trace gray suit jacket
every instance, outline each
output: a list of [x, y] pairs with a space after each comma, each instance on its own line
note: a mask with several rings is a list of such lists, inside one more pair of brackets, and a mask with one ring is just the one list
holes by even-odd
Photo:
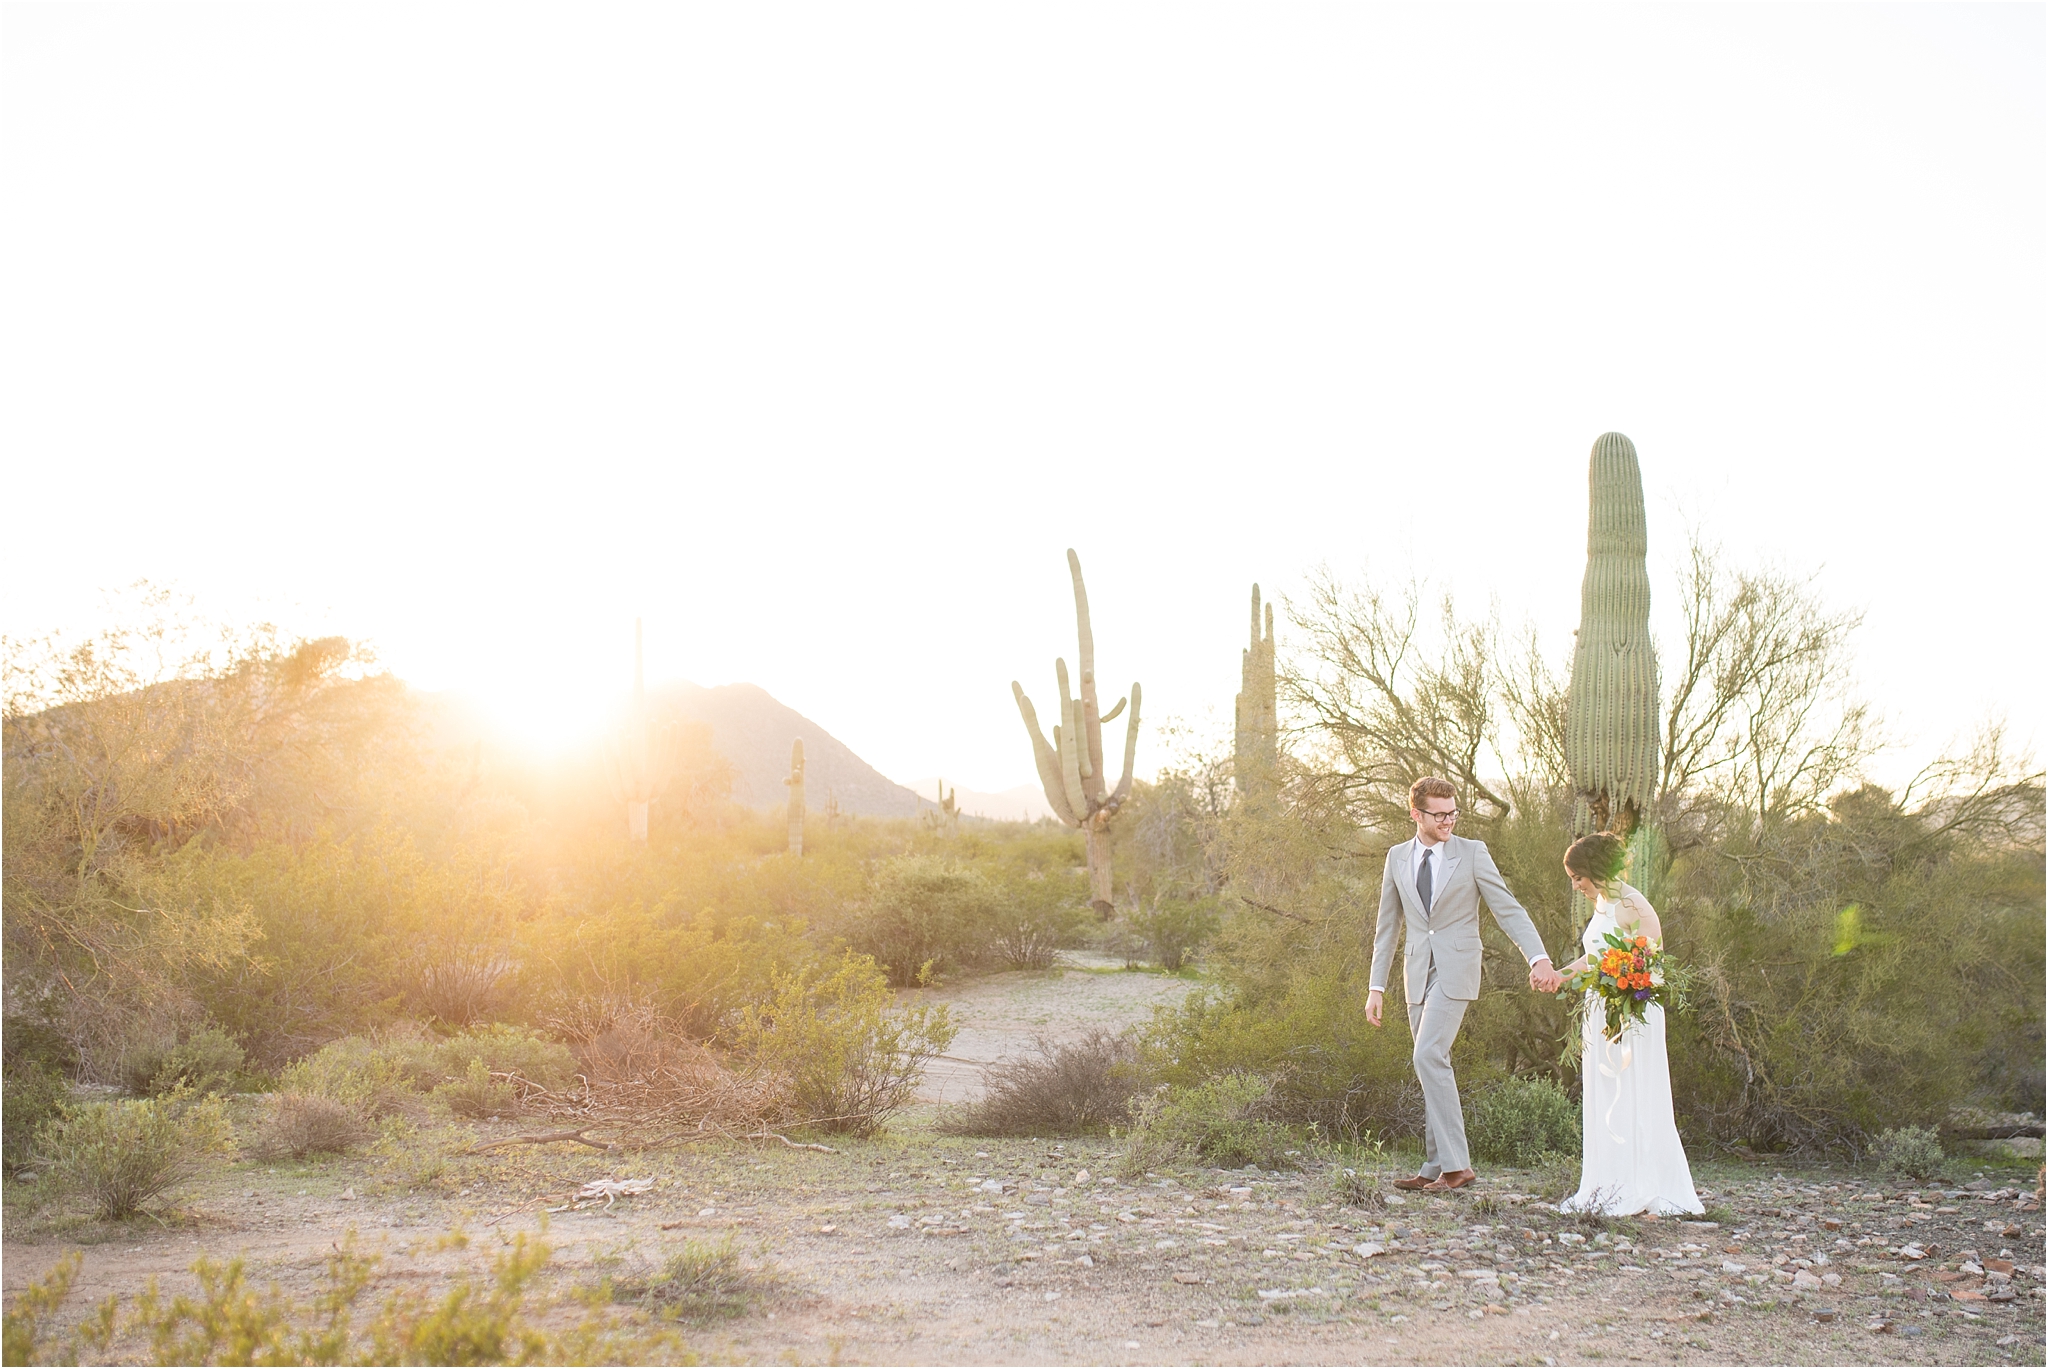
[[1506, 887], [1484, 842], [1452, 836], [1439, 846], [1433, 865], [1433, 906], [1425, 913], [1415, 888], [1414, 842], [1403, 842], [1388, 853], [1376, 926], [1370, 984], [1385, 987], [1399, 924], [1407, 925], [1404, 958], [1408, 1002], [1421, 1002], [1433, 966], [1447, 998], [1476, 1000], [1481, 982], [1481, 946], [1478, 907], [1482, 897], [1498, 923], [1531, 963], [1548, 955], [1530, 918]]

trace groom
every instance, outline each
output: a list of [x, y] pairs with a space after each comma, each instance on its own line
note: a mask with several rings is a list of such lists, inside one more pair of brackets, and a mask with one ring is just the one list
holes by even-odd
[[1485, 844], [1451, 835], [1458, 815], [1454, 785], [1440, 777], [1415, 780], [1409, 793], [1416, 838], [1393, 847], [1386, 858], [1365, 1016], [1373, 1027], [1381, 1026], [1384, 994], [1399, 919], [1406, 924], [1404, 960], [1409, 1019], [1414, 1040], [1413, 1061], [1425, 1097], [1425, 1156], [1421, 1175], [1394, 1183], [1400, 1189], [1446, 1192], [1473, 1183], [1460, 1098], [1449, 1058], [1468, 1005], [1478, 996], [1481, 981], [1480, 898], [1529, 961], [1531, 990], [1553, 993], [1562, 983], [1529, 916], [1508, 891]]

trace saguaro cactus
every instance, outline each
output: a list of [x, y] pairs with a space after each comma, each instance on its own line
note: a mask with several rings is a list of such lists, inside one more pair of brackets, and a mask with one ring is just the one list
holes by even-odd
[[1647, 533], [1637, 450], [1625, 435], [1607, 432], [1596, 441], [1591, 454], [1588, 559], [1582, 590], [1582, 618], [1576, 642], [1566, 720], [1566, 757], [1576, 795], [1575, 826], [1580, 833], [1609, 829], [1625, 837], [1636, 827], [1654, 795], [1658, 763], [1657, 669], [1649, 629], [1650, 588], [1646, 565]]
[[1260, 587], [1252, 585], [1250, 645], [1241, 653], [1241, 690], [1236, 697], [1235, 750], [1236, 785], [1241, 792], [1252, 792], [1266, 784], [1278, 755], [1276, 647], [1273, 607], [1265, 603], [1262, 624]]
[[799, 857], [803, 854], [803, 837], [806, 812], [803, 743], [800, 738], [792, 740], [791, 773], [785, 781], [789, 791], [788, 804], [788, 841], [790, 854]]
[[645, 691], [642, 622], [635, 618], [635, 655], [632, 702], [623, 732], [608, 751], [615, 796], [626, 805], [626, 820], [629, 840], [643, 842], [647, 841], [649, 804], [665, 790], [672, 768], [673, 736], [666, 732], [657, 735], [647, 709]]
[[[1048, 744], [1035, 710], [1018, 682], [1013, 681], [1013, 693], [1032, 741], [1036, 763], [1049, 805], [1062, 822], [1086, 832], [1092, 907], [1105, 920], [1113, 913], [1108, 826], [1129, 795], [1132, 786], [1135, 748], [1140, 722], [1141, 686], [1134, 682], [1129, 696], [1104, 713], [1099, 713], [1091, 620], [1081, 566], [1076, 553], [1068, 548], [1067, 555], [1074, 590], [1079, 642], [1080, 693], [1072, 692], [1065, 658], [1055, 660], [1060, 699], [1060, 719]], [[1130, 711], [1121, 779], [1112, 791], [1107, 784], [1101, 725], [1116, 718], [1128, 702]]]

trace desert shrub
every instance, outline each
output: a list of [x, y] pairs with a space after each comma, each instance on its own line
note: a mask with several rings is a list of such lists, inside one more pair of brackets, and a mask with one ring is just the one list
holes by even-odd
[[[316, 1095], [353, 1106], [371, 1117], [419, 1115], [423, 1093], [437, 1093], [463, 1116], [510, 1115], [493, 1100], [517, 1096], [510, 1083], [489, 1080], [491, 1074], [515, 1075], [554, 1091], [573, 1079], [577, 1062], [569, 1048], [518, 1026], [492, 1025], [440, 1039], [403, 1027], [373, 1037], [353, 1036], [334, 1041], [281, 1072], [280, 1085], [287, 1090]], [[480, 1067], [484, 1082], [474, 1082]]]
[[944, 1129], [963, 1135], [1073, 1135], [1110, 1129], [1129, 1120], [1132, 1098], [1144, 1087], [1144, 1071], [1134, 1037], [1095, 1029], [1074, 1042], [1051, 1042], [1041, 1038], [1034, 1055], [986, 1066], [984, 1095]]
[[988, 953], [988, 930], [998, 905], [997, 888], [983, 873], [958, 861], [940, 856], [906, 855], [882, 863], [877, 870], [862, 905], [847, 925], [846, 934], [853, 948], [874, 958], [894, 986], [907, 987], [924, 981], [928, 976], [973, 966]]
[[871, 957], [849, 952], [825, 972], [807, 968], [777, 977], [769, 1002], [746, 1008], [738, 1034], [742, 1051], [760, 1066], [789, 1079], [791, 1103], [801, 1119], [828, 1129], [866, 1137], [881, 1128], [888, 1117], [910, 1102], [928, 1060], [944, 1051], [956, 1032], [945, 1006], [917, 1006], [894, 1014], [887, 1013], [890, 997], [886, 979]]
[[313, 1054], [286, 1067], [278, 1076], [281, 1089], [318, 1096], [354, 1106], [371, 1117], [416, 1115], [420, 1111], [419, 1089], [443, 1078], [432, 1042], [414, 1032], [399, 1031], [377, 1036], [350, 1036], [328, 1043]]
[[1169, 972], [1178, 973], [1186, 964], [1190, 956], [1214, 935], [1220, 920], [1217, 900], [1210, 898], [1191, 899], [1155, 898], [1150, 904], [1133, 910], [1128, 917], [1132, 926], [1143, 939], [1155, 962]]
[[1045, 970], [1057, 963], [1060, 948], [1079, 942], [1094, 919], [1085, 902], [1085, 882], [1053, 870], [1005, 871], [996, 884], [994, 905], [987, 922], [985, 958], [998, 967], [1015, 970]]
[[1479, 1092], [1467, 1108], [1467, 1132], [1473, 1153], [1481, 1159], [1522, 1168], [1534, 1166], [1547, 1151], [1574, 1152], [1580, 1150], [1582, 1111], [1550, 1078], [1510, 1077]]
[[39, 1130], [58, 1115], [69, 1094], [68, 1084], [60, 1075], [30, 1064], [7, 1075], [4, 1082], [4, 1105], [0, 1105], [0, 1132], [4, 1132], [4, 1140], [0, 1140], [0, 1161], [10, 1174], [27, 1166], [31, 1161], [35, 1139]]
[[456, 1116], [473, 1119], [511, 1117], [519, 1112], [519, 1098], [509, 1082], [495, 1078], [481, 1059], [472, 1058], [462, 1077], [439, 1086], [433, 1090], [432, 1097], [447, 1106]]
[[8, 1077], [23, 1069], [38, 1068], [48, 1073], [69, 1076], [77, 1069], [77, 1052], [54, 1024], [31, 1014], [8, 1012], [0, 1022], [0, 1060]]
[[274, 1284], [262, 1292], [250, 1285], [240, 1257], [223, 1263], [203, 1255], [191, 1266], [197, 1293], [164, 1300], [153, 1283], [122, 1317], [117, 1299], [111, 1298], [61, 1346], [39, 1336], [67, 1298], [79, 1261], [68, 1255], [45, 1280], [24, 1290], [7, 1316], [6, 1363], [101, 1363], [116, 1330], [147, 1338], [149, 1361], [160, 1364], [414, 1364], [441, 1365], [661, 1363], [679, 1349], [672, 1331], [640, 1329], [613, 1318], [593, 1316], [566, 1330], [551, 1330], [528, 1316], [527, 1295], [551, 1259], [548, 1245], [519, 1234], [493, 1260], [485, 1278], [465, 1275], [438, 1298], [401, 1288], [376, 1307], [361, 1306], [382, 1257], [358, 1254], [353, 1234], [327, 1257], [327, 1267], [308, 1302], [299, 1302]]
[[313, 1154], [343, 1154], [374, 1139], [376, 1130], [356, 1107], [317, 1095], [288, 1092], [272, 1095], [261, 1120], [250, 1152], [260, 1159], [288, 1158], [301, 1159]]
[[1343, 1206], [1372, 1210], [1382, 1209], [1387, 1206], [1380, 1173], [1370, 1170], [1362, 1172], [1354, 1168], [1344, 1168], [1334, 1175], [1330, 1184], [1331, 1199]]
[[1533, 1195], [1555, 1203], [1577, 1192], [1582, 1174], [1582, 1162], [1579, 1153], [1575, 1152], [1549, 1151], [1538, 1157], [1529, 1181]]
[[208, 1026], [193, 1030], [176, 1042], [142, 1041], [123, 1054], [120, 1069], [123, 1085], [137, 1096], [162, 1096], [182, 1088], [201, 1093], [225, 1091], [233, 1087], [246, 1061], [242, 1047], [218, 1027]]
[[1162, 1089], [1144, 1100], [1135, 1116], [1123, 1165], [1126, 1176], [1135, 1176], [1169, 1164], [1194, 1160], [1230, 1167], [1251, 1164], [1270, 1169], [1299, 1167], [1306, 1143], [1295, 1129], [1272, 1118], [1273, 1090], [1264, 1078], [1232, 1073], [1185, 1089]]
[[1938, 1132], [1931, 1128], [1914, 1126], [1887, 1129], [1879, 1133], [1871, 1148], [1871, 1156], [1882, 1169], [1925, 1180], [1935, 1177], [1940, 1171], [1945, 1159]]
[[517, 1075], [552, 1091], [567, 1085], [574, 1077], [577, 1062], [572, 1052], [563, 1044], [546, 1039], [525, 1028], [502, 1024], [479, 1027], [435, 1043], [430, 1056], [434, 1068], [447, 1078], [465, 1078], [472, 1062], [481, 1062], [489, 1073]]
[[738, 1252], [731, 1232], [718, 1241], [686, 1240], [658, 1268], [614, 1277], [606, 1282], [613, 1301], [636, 1303], [661, 1314], [689, 1323], [743, 1316], [753, 1299], [767, 1290], [773, 1282], [764, 1269], [750, 1265]]
[[47, 1161], [49, 1177], [64, 1190], [84, 1197], [102, 1217], [120, 1220], [199, 1172], [213, 1157], [233, 1150], [233, 1135], [218, 1095], [196, 1100], [182, 1092], [159, 1098], [114, 1101], [70, 1109], [44, 1126], [35, 1151]]
[[1222, 992], [1196, 991], [1177, 1010], [1156, 1014], [1146, 1033], [1145, 1050], [1160, 1080], [1183, 1089], [1229, 1073], [1256, 1075], [1270, 1081], [1272, 1117], [1299, 1125], [1314, 1124], [1332, 1137], [1418, 1135], [1422, 1124], [1421, 1096], [1412, 1065], [1412, 1041], [1396, 1020], [1377, 1030], [1365, 1024], [1361, 1008], [1364, 996], [1357, 954], [1331, 948], [1329, 953], [1270, 984], [1250, 984]]

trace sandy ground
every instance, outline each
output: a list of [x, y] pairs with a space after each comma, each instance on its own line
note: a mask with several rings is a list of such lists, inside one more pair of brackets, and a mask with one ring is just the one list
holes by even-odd
[[1067, 968], [1046, 973], [1004, 973], [930, 991], [903, 995], [906, 1001], [945, 1002], [959, 1031], [947, 1053], [928, 1068], [920, 1096], [930, 1101], [962, 1102], [980, 1095], [983, 1066], [1000, 1059], [1033, 1054], [1038, 1041], [1067, 1041], [1096, 1029], [1120, 1030], [1127, 1025], [1148, 1020], [1154, 1008], [1177, 1006], [1196, 985], [1195, 980], [1154, 972], [1124, 971], [1121, 960], [1080, 952], [1066, 952]]
[[[764, 1282], [743, 1316], [681, 1329], [693, 1353], [712, 1362], [853, 1363], [2043, 1364], [2044, 1226], [2030, 1171], [1989, 1169], [1973, 1187], [1905, 1191], [1847, 1169], [1733, 1161], [1696, 1164], [1696, 1179], [1719, 1224], [1573, 1222], [1526, 1196], [1535, 1176], [1498, 1170], [1458, 1195], [1371, 1206], [1340, 1205], [1331, 1165], [1301, 1175], [1196, 1169], [1118, 1180], [1113, 1141], [974, 1140], [935, 1133], [936, 1106], [923, 1104], [884, 1136], [822, 1153], [738, 1142], [622, 1159], [559, 1144], [465, 1156], [468, 1141], [518, 1130], [512, 1122], [426, 1133], [397, 1151], [308, 1164], [233, 1162], [196, 1181], [167, 1216], [111, 1225], [87, 1219], [23, 1183], [6, 1184], [0, 1279], [10, 1300], [70, 1249], [84, 1252], [71, 1320], [109, 1293], [131, 1298], [154, 1276], [167, 1294], [192, 1291], [194, 1258], [244, 1256], [254, 1283], [310, 1299], [328, 1254], [351, 1233], [384, 1258], [373, 1298], [400, 1287], [435, 1291], [457, 1272], [475, 1272], [518, 1231], [546, 1240], [555, 1251], [540, 1299], [562, 1323], [585, 1315], [575, 1296], [610, 1275], [658, 1263], [686, 1241], [733, 1236]], [[1071, 972], [1055, 977], [1002, 976], [947, 992], [969, 1020], [955, 1053], [965, 1062], [1028, 1048], [1034, 1036], [1127, 1021], [1189, 988], [1181, 979]], [[651, 1179], [651, 1191], [606, 1207], [549, 1213], [574, 1186], [604, 1177]], [[148, 1348], [131, 1336], [115, 1356], [139, 1361]], [[932, 1090], [950, 1100], [968, 1075]]]

